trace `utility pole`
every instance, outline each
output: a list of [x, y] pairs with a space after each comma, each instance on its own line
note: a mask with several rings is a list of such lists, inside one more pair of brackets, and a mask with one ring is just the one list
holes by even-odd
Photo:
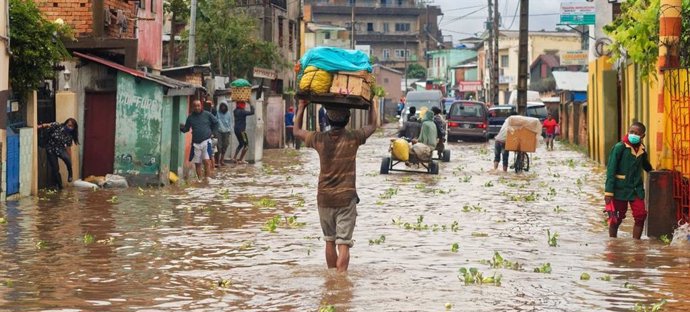
[[353, 51], [355, 48], [355, 34], [356, 30], [355, 25], [355, 14], [356, 0], [351, 0], [351, 2], [350, 2], [352, 6], [351, 11], [351, 42], [350, 46]]
[[520, 0], [520, 16], [519, 47], [518, 80], [517, 107], [519, 115], [526, 115], [527, 99], [528, 62], [528, 38], [529, 4], [529, 0]]
[[430, 29], [429, 14], [429, 6], [427, 2], [426, 7], [426, 21], [425, 25], [426, 43], [425, 57], [426, 63], [427, 70], [430, 66], [429, 49], [430, 34], [429, 27]]
[[404, 39], [404, 67], [405, 85], [405, 89], [404, 93], [406, 94], [407, 93], [408, 83], [407, 76], [408, 76], [407, 49], [407, 41], [408, 40]]
[[488, 18], [485, 24], [486, 28], [488, 31], [488, 52], [485, 56], [486, 60], [485, 64], [490, 68], [488, 68], [489, 76], [489, 83], [487, 92], [486, 97], [487, 102], [492, 105], [497, 105], [493, 101], [494, 97], [493, 93], [495, 89], [494, 82], [494, 73], [493, 69], [494, 65], [493, 60], [494, 56], [493, 51], [493, 26], [490, 24], [492, 20], [492, 0], [488, 0]]
[[[197, 0], [191, 0], [191, 7], [190, 26], [188, 42], [188, 46], [187, 65], [195, 65], [195, 55], [196, 49], [195, 45], [196, 29], [197, 4]], [[170, 38], [173, 40], [175, 38]]]
[[499, 4], [499, 0], [494, 0], [493, 23], [493, 35], [494, 33], [493, 41], [493, 54], [492, 58], [493, 64], [492, 70], [493, 68], [493, 79], [492, 83], [494, 87], [494, 89], [492, 101], [495, 106], [499, 104], [499, 73], [499, 46], [498, 46], [500, 34], [499, 31], [499, 16], [500, 16], [498, 4]]

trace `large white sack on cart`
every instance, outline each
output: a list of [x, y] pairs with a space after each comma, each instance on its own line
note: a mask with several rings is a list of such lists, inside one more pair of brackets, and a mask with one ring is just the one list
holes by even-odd
[[520, 129], [524, 128], [533, 132], [537, 137], [542, 131], [542, 126], [541, 122], [538, 118], [522, 116], [518, 115], [509, 116], [505, 121], [495, 139], [499, 141], [505, 142], [507, 137], [508, 131], [514, 132]]

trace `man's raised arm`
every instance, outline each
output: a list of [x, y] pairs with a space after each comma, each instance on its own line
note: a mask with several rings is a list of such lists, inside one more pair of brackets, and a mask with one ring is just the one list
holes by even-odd
[[295, 114], [293, 133], [294, 137], [304, 142], [309, 131], [302, 129], [302, 122], [305, 108], [309, 103], [303, 100], [298, 100], [298, 107], [296, 115]]

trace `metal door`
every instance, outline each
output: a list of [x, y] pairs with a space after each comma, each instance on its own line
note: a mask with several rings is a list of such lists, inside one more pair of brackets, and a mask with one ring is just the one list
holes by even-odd
[[19, 164], [20, 156], [19, 143], [20, 141], [18, 133], [16, 133], [10, 128], [8, 128], [7, 133], [7, 161], [6, 180], [7, 178], [6, 195], [8, 196], [19, 192], [20, 170], [19, 171], [20, 162]]

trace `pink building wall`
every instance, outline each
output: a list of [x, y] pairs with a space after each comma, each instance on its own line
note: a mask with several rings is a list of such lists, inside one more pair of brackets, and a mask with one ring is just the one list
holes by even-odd
[[162, 42], [163, 20], [163, 0], [141, 0], [143, 4], [140, 7], [137, 15], [139, 19], [137, 24], [138, 28], [137, 32], [138, 42], [138, 66], [146, 66], [159, 71], [162, 67], [162, 51], [163, 47]]

